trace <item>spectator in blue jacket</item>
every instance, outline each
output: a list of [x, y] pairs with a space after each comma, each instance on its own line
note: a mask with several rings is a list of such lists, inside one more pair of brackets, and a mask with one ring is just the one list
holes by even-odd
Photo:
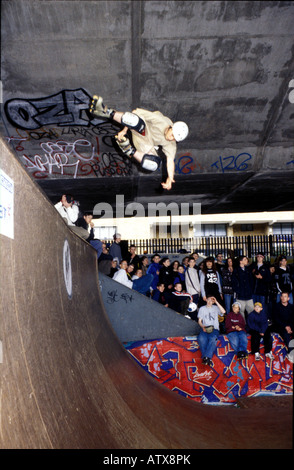
[[260, 302], [256, 302], [254, 305], [254, 310], [248, 315], [247, 320], [247, 324], [251, 338], [251, 351], [255, 356], [255, 360], [260, 360], [260, 342], [263, 337], [264, 348], [266, 357], [273, 359], [274, 357], [272, 353], [272, 339], [270, 329], [268, 325], [267, 317]]
[[151, 274], [153, 276], [153, 280], [151, 286], [152, 290], [155, 290], [159, 281], [159, 274], [161, 267], [160, 263], [159, 265], [160, 260], [160, 256], [157, 254], [156, 254], [152, 257], [151, 262], [147, 270], [147, 274]]
[[177, 274], [174, 279], [174, 287], [177, 283], [181, 283], [183, 292], [184, 291], [186, 291], [185, 274], [185, 269], [183, 265], [179, 265]]
[[154, 291], [153, 289], [152, 298], [153, 300], [158, 302], [166, 307], [170, 306], [169, 305], [169, 295], [166, 291], [164, 283], [161, 283], [159, 282], [156, 289]]

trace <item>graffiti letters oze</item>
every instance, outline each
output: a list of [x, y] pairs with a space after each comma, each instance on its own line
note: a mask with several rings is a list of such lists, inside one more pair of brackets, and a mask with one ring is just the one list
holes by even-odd
[[91, 116], [88, 111], [89, 104], [91, 97], [83, 88], [73, 90], [64, 90], [56, 94], [36, 99], [12, 99], [7, 101], [4, 106], [5, 114], [8, 122], [14, 129], [13, 135], [7, 136], [7, 140], [14, 148], [28, 170], [37, 179], [60, 176], [73, 178], [88, 177], [100, 177], [127, 176], [132, 174], [132, 165], [129, 160], [117, 154], [113, 148], [111, 138], [119, 130], [109, 121], [100, 120]]

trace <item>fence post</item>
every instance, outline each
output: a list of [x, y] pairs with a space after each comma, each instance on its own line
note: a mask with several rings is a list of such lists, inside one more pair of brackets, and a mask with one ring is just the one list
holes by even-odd
[[269, 241], [269, 256], [272, 257], [273, 255], [273, 236], [271, 235], [270, 234], [268, 239]]
[[247, 237], [247, 242], [248, 256], [247, 254], [248, 258], [251, 258], [252, 253], [251, 244], [251, 237], [249, 234]]

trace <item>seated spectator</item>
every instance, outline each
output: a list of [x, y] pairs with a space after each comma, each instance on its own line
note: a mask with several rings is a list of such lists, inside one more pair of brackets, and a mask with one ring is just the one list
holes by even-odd
[[129, 278], [127, 272], [128, 264], [126, 260], [122, 260], [119, 266], [120, 266], [120, 269], [116, 272], [114, 273], [113, 278], [113, 279], [121, 284], [122, 284], [131, 289], [132, 289], [133, 285], [133, 283]]
[[241, 359], [247, 357], [247, 344], [248, 342], [246, 330], [246, 324], [244, 319], [240, 312], [241, 304], [235, 301], [232, 306], [232, 311], [227, 314], [225, 322], [226, 329], [226, 333], [228, 337], [231, 346], [237, 354], [237, 358]]
[[166, 307], [170, 306], [169, 305], [168, 295], [165, 291], [165, 285], [162, 283], [158, 283], [157, 287], [153, 292], [152, 298], [153, 300], [158, 302]]
[[289, 348], [290, 339], [294, 339], [294, 305], [289, 303], [290, 298], [288, 292], [282, 292], [280, 297], [280, 301], [275, 305], [273, 315], [273, 331], [277, 332], [283, 339], [288, 349], [288, 352], [291, 352], [292, 348]]
[[188, 310], [189, 304], [193, 302], [193, 300], [192, 295], [189, 294], [183, 291], [181, 282], [176, 282], [174, 286], [174, 289], [171, 295], [169, 305], [170, 308], [185, 316], [189, 316], [191, 318], [190, 313], [189, 315]]
[[146, 295], [150, 291], [150, 287], [153, 279], [152, 275], [148, 274], [137, 279], [133, 280], [129, 279], [128, 272], [128, 265], [126, 260], [122, 260], [120, 264], [120, 269], [114, 274], [113, 279], [131, 289], [133, 289], [142, 294]]
[[182, 290], [185, 291], [186, 291], [185, 274], [185, 270], [184, 266], [180, 265], [178, 267], [178, 271], [176, 276], [175, 277], [174, 281], [174, 285], [177, 283], [181, 283], [182, 285]]
[[153, 279], [153, 276], [150, 274], [146, 274], [146, 275], [139, 277], [138, 278], [133, 280], [133, 290], [135, 290], [140, 293], [146, 296], [150, 296], [150, 290]]
[[188, 261], [188, 266], [185, 273], [185, 283], [187, 291], [191, 294], [193, 298], [193, 303], [198, 304], [200, 293], [200, 285], [198, 273], [196, 269], [195, 268], [195, 261], [194, 257], [190, 257]]
[[110, 270], [109, 277], [113, 278], [114, 274], [120, 269], [118, 265], [117, 259], [113, 260], [112, 258], [111, 262], [111, 266]]
[[88, 233], [88, 238], [85, 240], [89, 242], [90, 242], [90, 240], [94, 239], [94, 225], [92, 221], [93, 215], [89, 212], [85, 212], [82, 217], [79, 217], [76, 222], [75, 225], [78, 227], [83, 227]]
[[74, 198], [71, 195], [67, 194], [63, 194], [60, 201], [56, 204], [55, 203], [55, 207], [59, 213], [63, 218], [68, 225], [72, 227], [73, 226], [75, 226], [75, 222], [77, 221], [79, 214], [79, 209], [78, 205], [74, 202]]
[[77, 226], [76, 223], [78, 219], [79, 215], [79, 208], [78, 204], [71, 195], [67, 194], [63, 194], [60, 201], [55, 205], [55, 207], [66, 223], [72, 231], [82, 238], [86, 240], [89, 238], [89, 231], [82, 226]]
[[134, 270], [134, 265], [132, 264], [128, 264], [126, 272], [127, 272], [128, 279], [132, 280], [132, 278]]
[[136, 268], [138, 269], [134, 269], [134, 273], [132, 277], [132, 280], [138, 279], [142, 277], [143, 275], [143, 273], [141, 268]]
[[85, 238], [88, 243], [90, 243], [97, 252], [97, 258], [99, 258], [102, 253], [102, 244], [101, 240], [95, 238], [94, 229], [94, 225], [92, 221], [93, 216], [91, 213], [87, 212], [82, 216], [84, 217], [79, 217], [76, 223], [76, 226], [81, 228], [85, 230], [88, 235], [87, 239], [86, 237], [86, 233], [83, 238]]
[[268, 325], [268, 321], [266, 313], [263, 310], [262, 304], [259, 302], [254, 303], [254, 310], [248, 315], [247, 320], [247, 324], [251, 338], [251, 351], [255, 356], [255, 360], [260, 360], [260, 342], [263, 337], [264, 348], [266, 357], [273, 359], [274, 357], [272, 353], [272, 339], [270, 329]]
[[198, 336], [198, 343], [201, 351], [202, 357], [202, 362], [206, 365], [213, 366], [212, 359], [213, 355], [216, 349], [217, 344], [217, 340], [220, 333], [219, 330], [219, 316], [223, 316], [225, 314], [225, 310], [221, 304], [217, 301], [215, 297], [210, 296], [206, 298], [206, 304], [201, 307], [198, 312], [198, 322], [201, 330]]

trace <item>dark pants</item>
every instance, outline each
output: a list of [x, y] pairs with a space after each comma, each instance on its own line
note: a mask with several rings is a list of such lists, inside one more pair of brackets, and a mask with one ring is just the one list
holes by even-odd
[[272, 339], [271, 335], [270, 330], [268, 327], [266, 331], [262, 337], [259, 332], [255, 330], [250, 330], [249, 334], [251, 335], [251, 351], [253, 354], [257, 352], [259, 352], [260, 344], [261, 339], [263, 338], [264, 347], [265, 351], [265, 354], [270, 352], [272, 348]]
[[[288, 346], [293, 336], [292, 334], [287, 333], [286, 329], [284, 328], [280, 328], [278, 327], [273, 330], [278, 333], [283, 339], [283, 340], [289, 350], [289, 348]], [[290, 349], [292, 349], [291, 347]]]

